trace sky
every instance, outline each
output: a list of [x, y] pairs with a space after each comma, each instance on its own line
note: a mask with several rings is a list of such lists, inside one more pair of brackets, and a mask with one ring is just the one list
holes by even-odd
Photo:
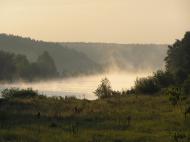
[[186, 31], [190, 31], [190, 0], [0, 0], [0, 33], [4, 33], [18, 35], [26, 37], [31, 37], [39, 40], [65, 42], [100, 42], [123, 43], [158, 43], [171, 44], [177, 39], [182, 38]]

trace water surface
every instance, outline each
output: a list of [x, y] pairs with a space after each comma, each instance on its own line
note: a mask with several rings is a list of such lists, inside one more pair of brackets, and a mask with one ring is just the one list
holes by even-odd
[[75, 77], [51, 81], [43, 81], [32, 83], [26, 83], [20, 82], [9, 84], [4, 84], [0, 85], [1, 90], [5, 88], [10, 88], [14, 87], [19, 88], [34, 88], [32, 89], [37, 90], [41, 93], [48, 96], [75, 96], [78, 98], [84, 98], [92, 100], [92, 99], [96, 99], [96, 97], [94, 93], [93, 93], [98, 86], [101, 80], [106, 77], [110, 80], [112, 88], [115, 90], [119, 90], [119, 91], [128, 89], [132, 87], [137, 77], [144, 77], [150, 75], [150, 73], [129, 73], [123, 72], [117, 73], [119, 72], [115, 73], [111, 73], [96, 75], [89, 76]]

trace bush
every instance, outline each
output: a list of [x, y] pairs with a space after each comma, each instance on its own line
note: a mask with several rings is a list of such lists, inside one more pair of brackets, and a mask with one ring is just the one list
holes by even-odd
[[112, 92], [113, 92], [111, 87], [110, 82], [107, 78], [103, 78], [105, 79], [102, 79], [101, 83], [95, 91], [94, 93], [95, 93], [98, 98], [106, 98], [112, 96]]
[[168, 88], [167, 88], [165, 92], [165, 94], [169, 96], [169, 100], [171, 104], [175, 106], [181, 104], [182, 102], [182, 101], [186, 100], [186, 95], [185, 97], [184, 92], [182, 88], [180, 87], [173, 86]]
[[134, 89], [136, 93], [150, 94], [155, 93], [159, 91], [164, 88], [166, 88], [172, 84], [174, 84], [174, 80], [172, 75], [171, 73], [160, 70], [156, 71], [158, 72], [155, 72], [153, 76], [150, 76], [146, 78], [141, 78], [136, 80]]
[[183, 85], [184, 93], [188, 95], [190, 95], [190, 74], [187, 79], [184, 81]]
[[158, 70], [158, 71], [154, 73], [153, 78], [155, 79], [155, 83], [161, 88], [165, 88], [171, 85], [172, 84], [174, 84], [174, 80], [172, 74], [166, 71]]
[[38, 95], [38, 92], [31, 89], [32, 88], [24, 89], [13, 88], [9, 89], [4, 89], [1, 93], [3, 98], [8, 98], [6, 99], [11, 98], [23, 98], [34, 97]]
[[155, 77], [148, 77], [146, 78], [141, 78], [136, 80], [135, 82], [135, 86], [134, 88], [136, 93], [150, 94], [158, 92], [160, 89], [160, 88], [156, 82], [157, 81], [153, 78]]

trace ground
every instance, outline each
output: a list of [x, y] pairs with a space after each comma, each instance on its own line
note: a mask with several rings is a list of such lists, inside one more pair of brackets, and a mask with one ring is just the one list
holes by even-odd
[[163, 95], [156, 95], [152, 96], [142, 95], [131, 95], [116, 97], [91, 101], [85, 100], [80, 100], [73, 98], [53, 98], [39, 97], [20, 99], [13, 98], [8, 100], [0, 99], [0, 141], [3, 142], [171, 142], [185, 142], [190, 140], [190, 116], [185, 119], [184, 115], [179, 106], [175, 107], [171, 105], [167, 96]]

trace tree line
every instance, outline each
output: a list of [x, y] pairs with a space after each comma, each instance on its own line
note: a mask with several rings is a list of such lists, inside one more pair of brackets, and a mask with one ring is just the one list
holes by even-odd
[[182, 91], [186, 94], [190, 94], [190, 32], [187, 32], [182, 40], [176, 40], [176, 42], [172, 45], [168, 47], [167, 55], [165, 59], [165, 64], [166, 68], [164, 71], [160, 70], [154, 73], [153, 76], [150, 76], [146, 78], [141, 78], [136, 80], [134, 88], [135, 91], [140, 93], [149, 94], [155, 93], [167, 88], [172, 87], [180, 87]]
[[166, 55], [165, 62], [165, 70], [159, 70], [153, 73], [153, 75], [151, 76], [136, 79], [134, 87], [133, 87], [129, 90], [121, 92], [112, 90], [109, 80], [106, 78], [101, 81], [101, 83], [95, 91], [94, 93], [96, 94], [98, 98], [106, 98], [112, 96], [118, 95], [135, 94], [147, 94], [151, 95], [156, 94], [163, 91], [168, 95], [168, 91], [173, 93], [169, 93], [170, 95], [181, 94], [189, 95], [190, 93], [190, 32], [187, 32], [182, 40], [176, 40], [176, 42], [172, 45], [168, 46], [167, 57]]
[[60, 76], [59, 75], [56, 68], [54, 61], [47, 51], [45, 51], [39, 56], [35, 62], [30, 62], [25, 55], [15, 54], [2, 51], [0, 51], [0, 81], [12, 81], [17, 80], [32, 81], [40, 79], [48, 79], [56, 77]]

